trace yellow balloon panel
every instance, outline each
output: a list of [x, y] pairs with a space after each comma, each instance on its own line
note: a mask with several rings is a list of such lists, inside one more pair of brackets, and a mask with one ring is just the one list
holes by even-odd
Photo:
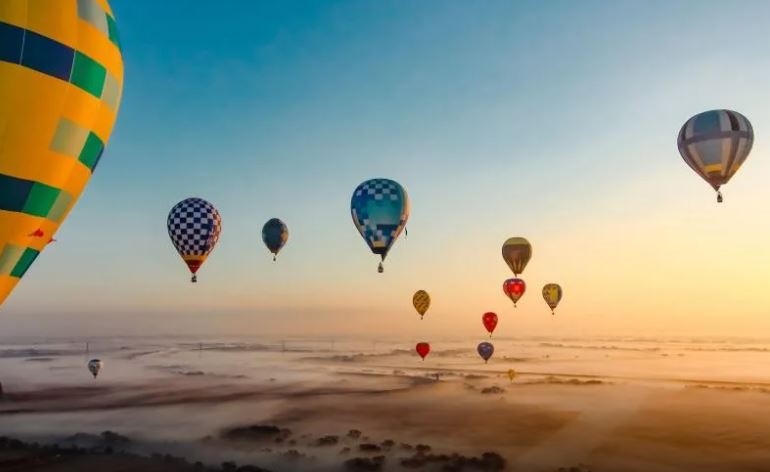
[[5, 299], [53, 236], [76, 202], [100, 160], [117, 116], [123, 85], [123, 65], [115, 20], [105, 0], [1, 0], [0, 5], [0, 304]]

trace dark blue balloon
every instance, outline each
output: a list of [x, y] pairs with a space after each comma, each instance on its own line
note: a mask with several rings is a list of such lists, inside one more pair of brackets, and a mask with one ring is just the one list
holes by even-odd
[[263, 241], [272, 254], [277, 255], [278, 253], [288, 240], [288, 228], [280, 219], [272, 218], [264, 224], [262, 231], [262, 237]]
[[477, 350], [480, 356], [487, 362], [492, 356], [494, 352], [494, 347], [491, 343], [487, 342], [482, 342], [478, 345]]

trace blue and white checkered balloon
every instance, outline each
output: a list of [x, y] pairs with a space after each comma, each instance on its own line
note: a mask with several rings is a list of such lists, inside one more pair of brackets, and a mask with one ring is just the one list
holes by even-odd
[[192, 279], [194, 283], [197, 279], [195, 275], [208, 256], [213, 250], [219, 238], [221, 231], [221, 217], [216, 208], [206, 200], [199, 198], [188, 198], [174, 205], [169, 214], [167, 220], [167, 229], [173, 245], [188, 267], [193, 275]]
[[356, 227], [373, 253], [380, 255], [383, 261], [395, 241], [403, 230], [409, 216], [410, 206], [408, 195], [401, 185], [392, 180], [381, 178], [367, 180], [359, 185], [354, 192], [351, 201], [351, 214]]

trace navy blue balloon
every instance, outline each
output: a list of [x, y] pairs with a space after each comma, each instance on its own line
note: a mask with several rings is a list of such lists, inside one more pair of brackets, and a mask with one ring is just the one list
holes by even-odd
[[494, 352], [494, 347], [491, 343], [487, 342], [482, 342], [478, 345], [477, 350], [480, 356], [487, 362], [492, 356]]
[[267, 247], [274, 256], [274, 260], [278, 253], [288, 240], [288, 228], [280, 219], [272, 218], [264, 224], [262, 231], [262, 237], [263, 241]]

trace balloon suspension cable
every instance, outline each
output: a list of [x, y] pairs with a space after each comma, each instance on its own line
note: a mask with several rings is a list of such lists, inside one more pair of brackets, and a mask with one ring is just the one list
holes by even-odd
[[384, 267], [382, 262], [380, 262], [378, 266], [378, 273], [383, 273], [384, 271]]
[[197, 275], [195, 274], [193, 274], [191, 278], [191, 283], [197, 283]]
[[722, 203], [723, 201], [723, 197], [720, 190], [717, 190], [717, 201], [718, 203]]

